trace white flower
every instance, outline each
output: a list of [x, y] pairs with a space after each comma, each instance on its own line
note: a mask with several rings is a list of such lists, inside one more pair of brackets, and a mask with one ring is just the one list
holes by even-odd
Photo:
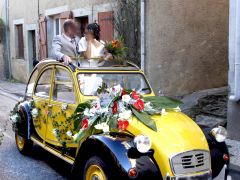
[[38, 117], [39, 113], [37, 108], [33, 108], [35, 109], [32, 109], [31, 113], [33, 118], [34, 118], [34, 119]]
[[101, 108], [100, 101], [100, 99], [98, 98], [94, 101], [93, 101], [92, 105], [93, 103], [93, 105], [97, 110]]
[[123, 95], [122, 97], [122, 101], [128, 103], [130, 102], [131, 98], [129, 95]]
[[67, 136], [72, 137], [72, 133], [69, 129], [66, 133]]
[[119, 118], [123, 120], [127, 120], [130, 119], [131, 115], [132, 115], [132, 111], [131, 110], [127, 110], [121, 113], [119, 113]]
[[107, 108], [100, 108], [98, 111], [99, 114], [108, 113], [109, 111], [109, 109]]
[[58, 129], [54, 128], [52, 131], [53, 134], [56, 138], [58, 135]]
[[119, 93], [122, 89], [120, 84], [115, 86], [114, 85], [113, 90], [114, 92]]
[[95, 107], [92, 107], [89, 111], [89, 116], [91, 117], [95, 115], [96, 111], [97, 111]]
[[73, 136], [72, 137], [75, 142], [78, 135], [78, 133], [77, 133]]
[[67, 110], [68, 106], [68, 104], [63, 103], [61, 107], [62, 112], [63, 111]]
[[10, 120], [15, 123], [17, 122], [19, 117], [17, 116], [19, 115], [15, 114], [11, 116], [10, 115]]
[[165, 109], [162, 109], [161, 114], [161, 115], [165, 116], [163, 115], [167, 115], [167, 113]]
[[109, 125], [105, 122], [103, 123], [101, 123], [94, 126], [95, 128], [99, 130], [103, 130], [103, 132], [109, 132]]
[[181, 110], [179, 106], [173, 109], [175, 112], [181, 112]]
[[24, 100], [23, 97], [19, 97], [18, 101], [21, 102]]
[[95, 111], [92, 107], [91, 109], [86, 108], [83, 113], [84, 113], [85, 116], [89, 117], [93, 117], [96, 111], [96, 109]]

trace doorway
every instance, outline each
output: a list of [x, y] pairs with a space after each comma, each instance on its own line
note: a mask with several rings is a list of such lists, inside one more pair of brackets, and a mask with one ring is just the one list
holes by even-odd
[[84, 36], [84, 33], [85, 29], [89, 22], [88, 17], [89, 16], [83, 16], [81, 17], [76, 17], [75, 20], [77, 24], [78, 28], [77, 27], [78, 30], [77, 34], [80, 38]]
[[30, 73], [32, 70], [38, 62], [37, 60], [36, 47], [36, 35], [35, 30], [29, 30], [28, 33], [28, 52], [29, 68]]

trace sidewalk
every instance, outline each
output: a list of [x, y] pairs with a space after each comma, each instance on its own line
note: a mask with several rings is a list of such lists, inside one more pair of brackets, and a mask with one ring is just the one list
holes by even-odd
[[26, 84], [20, 83], [12, 83], [14, 82], [0, 80], [0, 90], [3, 95], [4, 92], [5, 96], [7, 93], [9, 97], [10, 96], [17, 98], [15, 97], [23, 97], [25, 92], [26, 86]]
[[[231, 163], [230, 168], [230, 173], [232, 177], [237, 177], [232, 179], [235, 180], [240, 179], [239, 175], [240, 173], [240, 142], [228, 139], [226, 142], [229, 148], [230, 158]], [[0, 94], [5, 94], [3, 95], [9, 96], [17, 100], [17, 98], [22, 97], [24, 96], [26, 85], [22, 83], [13, 83], [8, 81], [4, 81], [0, 80]]]

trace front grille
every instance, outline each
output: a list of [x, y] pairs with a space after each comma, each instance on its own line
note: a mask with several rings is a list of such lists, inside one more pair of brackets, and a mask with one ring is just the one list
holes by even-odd
[[176, 155], [171, 158], [171, 164], [173, 171], [175, 175], [186, 174], [187, 174], [206, 171], [210, 170], [210, 156], [208, 151], [199, 150], [195, 150], [193, 151], [189, 151], [182, 153]]

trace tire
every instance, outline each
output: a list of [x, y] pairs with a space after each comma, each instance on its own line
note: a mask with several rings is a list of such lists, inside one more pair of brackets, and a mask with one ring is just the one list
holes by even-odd
[[91, 180], [95, 178], [93, 177], [98, 177], [99, 180], [107, 180], [112, 179], [110, 173], [111, 173], [111, 169], [110, 171], [108, 164], [105, 163], [100, 157], [96, 156], [92, 156], [86, 163], [84, 168], [83, 175], [83, 180]]
[[21, 136], [16, 132], [15, 135], [15, 140], [17, 148], [20, 153], [24, 155], [29, 155], [31, 153], [33, 146], [33, 142], [30, 140], [26, 139]]

